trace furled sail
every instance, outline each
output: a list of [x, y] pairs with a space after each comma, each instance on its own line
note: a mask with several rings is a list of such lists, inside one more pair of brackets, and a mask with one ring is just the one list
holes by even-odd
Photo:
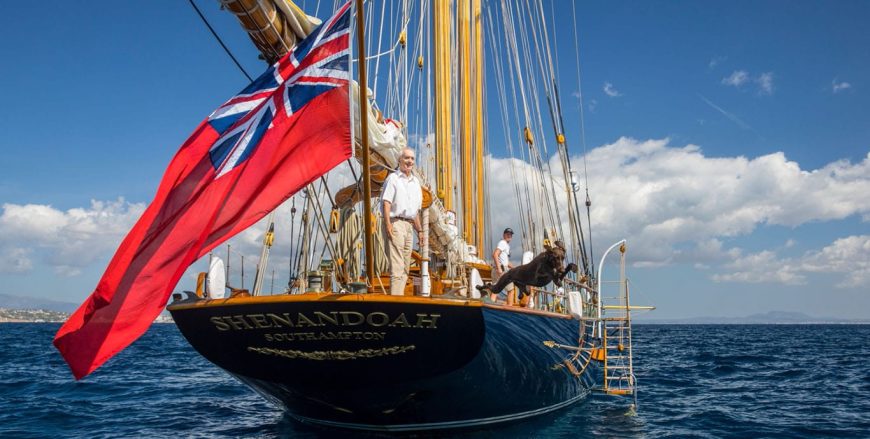
[[306, 15], [294, 2], [287, 0], [274, 0], [270, 1], [252, 0], [221, 0], [222, 7], [231, 11], [239, 20], [251, 39], [269, 64], [273, 63], [293, 48], [297, 43], [308, 35], [321, 22], [318, 18]]

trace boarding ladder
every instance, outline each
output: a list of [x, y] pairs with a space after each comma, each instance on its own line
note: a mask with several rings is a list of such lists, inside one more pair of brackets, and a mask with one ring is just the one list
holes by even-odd
[[[599, 297], [597, 314], [597, 333], [601, 344], [599, 350], [593, 358], [600, 361], [603, 372], [602, 384], [594, 390], [610, 395], [631, 396], [636, 400], [637, 381], [633, 369], [631, 311], [640, 309], [649, 310], [655, 308], [647, 306], [631, 306], [629, 298], [629, 283], [625, 273], [626, 240], [622, 240], [610, 247], [604, 254], [599, 264], [598, 277], [598, 289]], [[618, 280], [605, 280], [602, 276], [606, 257], [614, 248], [618, 248], [620, 257]]]

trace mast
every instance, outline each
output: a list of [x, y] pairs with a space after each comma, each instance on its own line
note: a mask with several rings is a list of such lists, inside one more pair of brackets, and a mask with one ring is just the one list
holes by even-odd
[[[463, 226], [463, 236], [468, 243], [476, 243], [473, 219], [472, 192], [473, 194], [472, 159], [473, 146], [472, 141], [471, 106], [471, 86], [472, 80], [471, 75], [462, 75], [460, 86], [460, 97], [461, 107], [460, 122], [461, 142], [460, 146], [462, 175], [461, 180]], [[470, 34], [470, 0], [459, 0], [457, 6], [459, 33], [460, 71], [471, 73]]]
[[446, 0], [433, 1], [434, 12], [433, 16], [434, 24], [434, 46], [435, 58], [434, 62], [435, 70], [435, 103], [436, 107], [435, 116], [436, 171], [437, 195], [442, 201], [447, 210], [453, 210], [451, 164], [452, 160], [451, 153], [451, 76], [450, 66], [452, 65], [450, 55], [450, 2]]
[[254, 285], [252, 289], [252, 295], [257, 296], [261, 294], [262, 287], [266, 269], [268, 263], [269, 251], [274, 241], [274, 211], [269, 216], [269, 226], [268, 230], [264, 236], [259, 263], [257, 266], [257, 270], [255, 276]]
[[304, 210], [302, 218], [302, 238], [303, 240], [302, 245], [301, 262], [299, 271], [296, 276], [300, 280], [298, 292], [302, 293], [306, 291], [308, 283], [308, 268], [310, 265], [310, 253], [312, 229], [311, 219], [313, 214], [312, 197], [313, 192], [309, 190], [310, 184], [305, 190], [305, 199]]
[[472, 0], [472, 17], [474, 25], [474, 57], [475, 61], [474, 90], [475, 143], [476, 185], [476, 243], [478, 250], [478, 256], [483, 260], [485, 239], [484, 220], [485, 215], [484, 208], [484, 168], [483, 163], [484, 159], [483, 122], [483, 56], [481, 0]]
[[364, 36], [364, 17], [363, 0], [355, 0], [356, 12], [357, 37], [359, 61], [359, 94], [358, 98], [360, 109], [360, 135], [363, 151], [362, 175], [363, 185], [364, 221], [365, 232], [364, 237], [366, 260], [366, 274], [369, 279], [378, 274], [372, 272], [374, 268], [373, 224], [371, 207], [370, 152], [368, 134], [368, 121], [366, 116], [368, 112], [368, 98], [366, 94], [367, 87], [365, 43]]

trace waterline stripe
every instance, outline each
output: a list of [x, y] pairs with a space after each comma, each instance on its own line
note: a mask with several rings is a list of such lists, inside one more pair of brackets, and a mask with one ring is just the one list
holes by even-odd
[[347, 423], [309, 418], [293, 414], [291, 416], [301, 421], [328, 426], [359, 430], [380, 431], [389, 431], [394, 432], [428, 430], [460, 428], [487, 425], [523, 419], [548, 413], [570, 405], [585, 397], [589, 394], [589, 390], [585, 389], [586, 391], [570, 399], [548, 407], [520, 413], [487, 418], [458, 421], [432, 423], [410, 424], [382, 425], [369, 424]]

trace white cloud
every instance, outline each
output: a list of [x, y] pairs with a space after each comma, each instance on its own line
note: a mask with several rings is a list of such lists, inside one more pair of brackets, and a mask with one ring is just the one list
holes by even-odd
[[778, 259], [775, 253], [770, 251], [764, 251], [741, 257], [725, 266], [733, 272], [726, 274], [716, 274], [710, 277], [715, 282], [761, 283], [779, 283], [791, 285], [801, 285], [806, 283], [806, 277], [800, 273], [799, 267], [794, 266], [789, 260]]
[[749, 73], [745, 70], [735, 70], [729, 76], [725, 77], [721, 80], [721, 83], [727, 86], [732, 86], [736, 88], [740, 88], [745, 84], [751, 80], [758, 85], [758, 93], [761, 95], [772, 95], [775, 89], [774, 82], [774, 76], [773, 72], [766, 72], [759, 74], [756, 78], [751, 78]]
[[849, 89], [851, 88], [851, 84], [847, 82], [843, 81], [839, 82], [837, 81], [839, 80], [835, 79], [833, 80], [832, 81], [832, 91], [835, 95], [836, 94]]
[[861, 235], [838, 239], [828, 246], [819, 251], [807, 253], [801, 260], [801, 269], [807, 272], [838, 273], [845, 273], [847, 278], [839, 282], [835, 286], [843, 288], [862, 286], [870, 286], [870, 235]]
[[598, 101], [594, 99], [591, 99], [588, 104], [588, 108], [591, 113], [595, 113], [597, 107]]
[[773, 72], [766, 72], [759, 75], [756, 79], [756, 81], [759, 87], [759, 94], [766, 95], [772, 95], [774, 90], [773, 77]]
[[737, 70], [739, 71], [734, 71], [731, 75], [722, 79], [722, 84], [736, 87], [740, 87], [749, 80], [749, 73], [743, 70]]
[[[837, 161], [815, 170], [805, 170], [779, 152], [754, 158], [738, 157], [706, 157], [696, 145], [670, 146], [668, 139], [640, 141], [622, 137], [615, 142], [591, 150], [587, 156], [592, 204], [593, 236], [599, 256], [603, 246], [628, 237], [632, 250], [632, 262], [645, 264], [694, 263], [717, 265], [740, 257], [740, 250], [724, 248], [723, 238], [751, 235], [760, 225], [798, 226], [807, 223], [837, 220], [853, 215], [870, 215], [870, 155], [859, 163]], [[524, 179], [521, 171], [512, 178], [509, 159], [493, 159], [490, 174], [490, 199], [499, 206], [491, 213], [494, 230], [510, 226], [518, 230], [520, 217], [512, 182]], [[799, 282], [801, 278], [787, 270], [778, 274], [780, 281]], [[530, 175], [536, 175], [528, 165], [515, 161], [514, 166]], [[584, 170], [583, 158], [575, 157], [571, 159], [575, 170]], [[552, 159], [549, 165], [558, 176], [561, 172], [558, 159]], [[538, 196], [531, 205], [543, 205], [542, 197]], [[562, 178], [556, 178], [556, 191], [561, 187]], [[563, 211], [562, 221], [567, 222]]]
[[22, 273], [30, 271], [33, 265], [31, 259], [29, 258], [31, 251], [30, 249], [15, 247], [2, 247], [0, 250], [0, 273]]
[[604, 87], [603, 85], [603, 90], [608, 96], [613, 97], [618, 97], [622, 96], [622, 93], [621, 93], [617, 90], [615, 88], [610, 82], [605, 82]]
[[726, 274], [717, 274], [710, 277], [713, 281], [721, 282], [804, 284], [808, 273], [820, 273], [839, 274], [846, 275], [834, 284], [839, 288], [849, 288], [870, 286], [870, 235], [858, 235], [839, 239], [818, 251], [810, 251], [797, 258], [779, 258], [773, 251], [765, 251], [736, 258], [733, 262], [724, 266], [731, 272]]
[[61, 211], [51, 206], [31, 204], [23, 205], [4, 203], [0, 217], [0, 254], [4, 255], [4, 268], [8, 269], [10, 260], [18, 260], [16, 271], [28, 271], [33, 268], [32, 258], [37, 256], [53, 267], [58, 274], [73, 275], [96, 260], [104, 257], [117, 246], [121, 239], [144, 210], [144, 204], [131, 204], [119, 199], [113, 202], [92, 201], [90, 208], [77, 208]]

